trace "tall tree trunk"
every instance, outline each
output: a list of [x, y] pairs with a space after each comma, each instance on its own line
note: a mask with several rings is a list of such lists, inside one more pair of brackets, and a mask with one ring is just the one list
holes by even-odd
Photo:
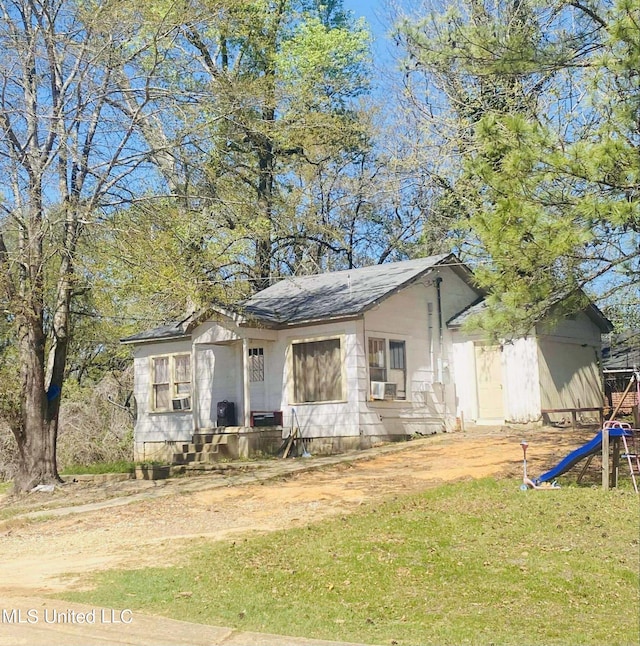
[[74, 261], [81, 229], [80, 216], [75, 207], [69, 206], [67, 210], [63, 256], [59, 272], [57, 296], [52, 324], [51, 341], [49, 352], [46, 377], [47, 397], [46, 417], [44, 421], [47, 437], [51, 440], [52, 451], [51, 460], [56, 465], [56, 452], [60, 406], [68, 352], [71, 320], [71, 305], [73, 294], [75, 278]]
[[258, 199], [260, 214], [267, 226], [261, 233], [256, 242], [256, 260], [255, 264], [256, 278], [256, 289], [261, 290], [269, 286], [271, 274], [272, 251], [273, 209], [274, 167], [273, 145], [266, 137], [259, 147], [259, 166]]
[[36, 484], [58, 481], [55, 445], [56, 439], [47, 422], [47, 394], [45, 386], [45, 338], [41, 303], [38, 302], [40, 297], [36, 297], [35, 302], [30, 303], [27, 309], [20, 315], [18, 344], [23, 396], [20, 427], [12, 429], [16, 439], [19, 455], [18, 472], [14, 481], [15, 491], [27, 491]]
[[18, 446], [19, 458], [18, 472], [13, 485], [18, 492], [30, 489], [33, 485], [58, 479], [55, 457], [55, 438], [51, 438], [46, 420], [47, 398], [45, 382], [45, 353], [46, 339], [44, 323], [43, 222], [42, 184], [38, 166], [29, 167], [30, 179], [27, 216], [19, 228], [20, 255], [23, 259], [20, 269], [20, 305], [16, 318], [18, 333], [18, 348], [22, 393], [20, 423], [12, 429]]

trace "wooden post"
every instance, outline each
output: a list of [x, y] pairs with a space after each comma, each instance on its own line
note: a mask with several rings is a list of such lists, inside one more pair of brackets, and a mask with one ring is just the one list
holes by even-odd
[[640, 375], [636, 367], [634, 374], [636, 385], [636, 405], [633, 410], [634, 416], [634, 428], [640, 428]]
[[250, 385], [249, 372], [249, 340], [246, 338], [242, 338], [242, 374], [243, 396], [243, 426], [246, 428], [250, 427], [251, 423]]
[[610, 480], [612, 488], [617, 488], [618, 484], [619, 471], [620, 459], [620, 447], [621, 437], [614, 437], [611, 443], [612, 445], [613, 460], [612, 463], [612, 471]]
[[609, 489], [610, 472], [609, 467], [609, 428], [603, 428], [602, 433], [602, 487], [605, 491]]
[[193, 344], [191, 350], [191, 403], [192, 425], [192, 435], [194, 435], [198, 432], [199, 424], [199, 405], [197, 371], [197, 350], [195, 344]]

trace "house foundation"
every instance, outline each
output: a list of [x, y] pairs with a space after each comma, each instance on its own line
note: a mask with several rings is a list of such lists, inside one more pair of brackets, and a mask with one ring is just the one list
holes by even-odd
[[[236, 427], [227, 429], [223, 432], [210, 432], [204, 431], [194, 434], [190, 442], [140, 442], [135, 444], [134, 455], [135, 462], [155, 462], [173, 464], [188, 464], [196, 462], [211, 463], [227, 460], [252, 459], [266, 457], [275, 457], [280, 453], [289, 431], [284, 432], [281, 427], [259, 428]], [[368, 435], [324, 437], [304, 437], [294, 442], [290, 456], [301, 456], [305, 451], [313, 455], [331, 455], [370, 448], [379, 444], [409, 441], [412, 435], [402, 433]]]

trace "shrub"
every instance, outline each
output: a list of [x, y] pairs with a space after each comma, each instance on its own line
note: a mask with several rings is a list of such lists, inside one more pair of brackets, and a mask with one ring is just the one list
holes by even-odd
[[70, 381], [65, 388], [60, 417], [58, 445], [58, 466], [61, 471], [68, 465], [77, 464], [87, 465], [103, 462], [133, 461], [133, 410], [124, 406], [131, 391], [132, 377], [130, 370], [120, 374], [108, 374], [97, 384], [80, 386], [75, 382]]
[[[125, 405], [132, 389], [132, 375], [130, 370], [119, 374], [108, 374], [96, 384], [80, 385], [75, 381], [69, 379], [65, 385], [61, 407], [57, 451], [59, 472], [63, 472], [68, 465], [89, 465], [97, 463], [133, 462], [133, 405], [130, 409]], [[12, 479], [17, 469], [17, 444], [8, 424], [0, 424], [0, 480]]]

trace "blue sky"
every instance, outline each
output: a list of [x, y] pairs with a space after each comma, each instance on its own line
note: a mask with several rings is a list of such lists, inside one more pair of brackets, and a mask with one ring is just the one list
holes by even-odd
[[385, 17], [387, 0], [343, 0], [343, 5], [346, 10], [353, 11], [355, 17], [364, 17], [368, 22], [373, 38], [373, 45], [374, 59], [377, 63], [377, 67], [393, 67], [394, 64], [392, 60], [391, 51], [393, 47], [386, 35], [390, 27]]
[[364, 16], [368, 21], [371, 26], [372, 30], [379, 30], [379, 21], [377, 17], [377, 13], [381, 13], [382, 9], [382, 2], [379, 0], [343, 0], [343, 2], [345, 9], [353, 11], [356, 16]]

